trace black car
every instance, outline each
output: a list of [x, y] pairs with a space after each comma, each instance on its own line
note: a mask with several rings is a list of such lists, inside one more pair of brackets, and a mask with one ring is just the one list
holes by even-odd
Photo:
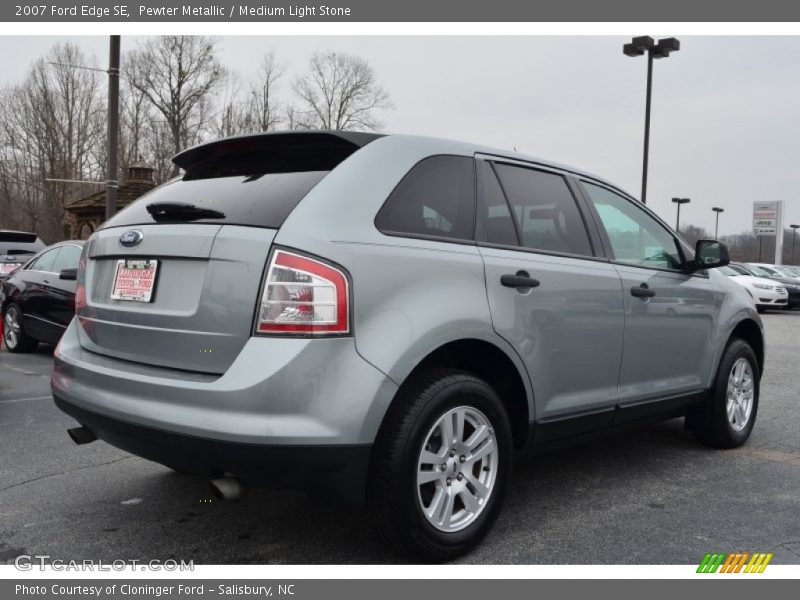
[[28, 352], [34, 350], [39, 342], [56, 344], [74, 315], [77, 270], [85, 241], [65, 241], [47, 248], [9, 275], [0, 285], [0, 309], [4, 324], [3, 339], [9, 352]]
[[777, 275], [775, 271], [766, 269], [762, 266], [748, 263], [731, 263], [731, 267], [737, 267], [744, 270], [749, 274], [758, 277], [770, 279], [782, 284], [786, 289], [788, 293], [788, 300], [785, 308], [793, 309], [800, 308], [800, 284], [797, 279], [793, 279]]
[[45, 248], [45, 245], [36, 233], [4, 230], [0, 230], [0, 281], [4, 280], [9, 274], [24, 264], [36, 253]]

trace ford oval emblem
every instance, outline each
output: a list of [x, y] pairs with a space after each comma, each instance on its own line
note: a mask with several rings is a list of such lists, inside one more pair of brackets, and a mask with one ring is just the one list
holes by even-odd
[[120, 244], [125, 247], [133, 247], [138, 245], [143, 240], [144, 234], [139, 230], [133, 229], [125, 232], [120, 236], [119, 241]]

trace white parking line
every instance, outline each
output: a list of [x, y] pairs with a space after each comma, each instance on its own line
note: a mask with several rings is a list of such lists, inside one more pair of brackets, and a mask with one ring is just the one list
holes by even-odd
[[52, 394], [47, 396], [33, 397], [26, 398], [6, 399], [0, 399], [0, 404], [12, 403], [32, 401], [52, 400]]

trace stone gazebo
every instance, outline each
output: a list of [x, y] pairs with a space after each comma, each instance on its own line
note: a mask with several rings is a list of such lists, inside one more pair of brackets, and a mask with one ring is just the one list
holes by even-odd
[[[63, 224], [65, 239], [87, 239], [105, 220], [106, 189], [74, 201], [66, 207], [67, 214], [64, 219]], [[127, 168], [127, 175], [123, 184], [118, 188], [117, 199], [117, 209], [120, 210], [155, 187], [153, 179], [153, 169], [141, 161], [135, 161]]]

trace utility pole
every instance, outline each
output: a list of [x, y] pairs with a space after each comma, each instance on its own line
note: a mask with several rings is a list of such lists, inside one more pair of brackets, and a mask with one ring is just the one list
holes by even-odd
[[106, 178], [106, 199], [105, 216], [106, 220], [110, 219], [115, 213], [117, 209], [118, 173], [118, 164], [117, 160], [119, 128], [119, 88], [120, 66], [120, 35], [111, 35], [109, 46], [108, 93], [108, 127], [107, 131], [108, 159]]

